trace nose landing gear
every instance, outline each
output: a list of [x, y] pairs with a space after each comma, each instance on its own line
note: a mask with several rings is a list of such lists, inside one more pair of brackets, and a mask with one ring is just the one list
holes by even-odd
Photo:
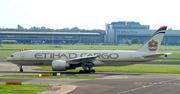
[[23, 69], [20, 69], [20, 72], [23, 72]]
[[18, 66], [20, 70], [20, 72], [24, 72], [23, 71], [22, 65], [18, 65]]

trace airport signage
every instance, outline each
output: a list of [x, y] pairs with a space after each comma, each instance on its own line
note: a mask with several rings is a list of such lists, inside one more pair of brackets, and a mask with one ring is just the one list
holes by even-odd
[[139, 32], [137, 31], [117, 31], [117, 33], [126, 34], [137, 34]]

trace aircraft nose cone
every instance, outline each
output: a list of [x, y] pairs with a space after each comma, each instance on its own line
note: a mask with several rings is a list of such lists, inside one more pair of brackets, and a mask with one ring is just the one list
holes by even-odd
[[8, 57], [7, 60], [9, 63], [11, 59], [11, 57]]
[[9, 58], [9, 56], [7, 59], [8, 63], [9, 61], [8, 62]]

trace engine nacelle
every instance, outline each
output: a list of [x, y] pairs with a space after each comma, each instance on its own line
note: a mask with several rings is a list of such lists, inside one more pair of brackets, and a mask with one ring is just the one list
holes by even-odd
[[70, 65], [70, 64], [65, 61], [61, 60], [56, 60], [52, 61], [52, 70], [55, 71], [63, 71], [67, 70], [68, 67], [69, 69]]

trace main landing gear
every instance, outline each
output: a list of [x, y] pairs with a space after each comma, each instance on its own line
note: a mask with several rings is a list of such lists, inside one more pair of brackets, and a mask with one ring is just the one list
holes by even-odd
[[79, 73], [95, 73], [95, 70], [90, 68], [91, 67], [89, 67], [88, 66], [89, 70], [85, 69], [84, 70], [80, 70]]
[[18, 66], [20, 70], [20, 72], [24, 72], [23, 71], [22, 65], [18, 65]]

